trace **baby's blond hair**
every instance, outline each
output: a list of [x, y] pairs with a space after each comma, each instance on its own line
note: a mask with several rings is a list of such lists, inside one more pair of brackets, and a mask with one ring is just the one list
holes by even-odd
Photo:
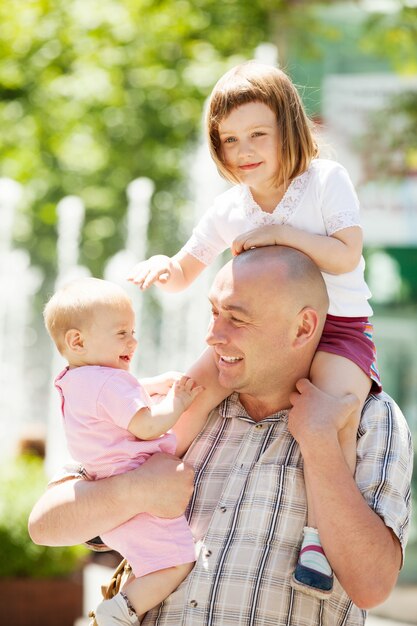
[[48, 332], [61, 354], [64, 350], [64, 342], [67, 331], [74, 328], [81, 330], [92, 323], [94, 315], [101, 313], [105, 314], [111, 310], [132, 306], [131, 300], [119, 285], [105, 280], [94, 278], [82, 278], [71, 281], [56, 291], [47, 303], [44, 309], [44, 321]]

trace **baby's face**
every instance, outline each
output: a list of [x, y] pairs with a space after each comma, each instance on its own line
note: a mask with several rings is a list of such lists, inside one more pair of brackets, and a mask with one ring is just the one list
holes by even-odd
[[84, 345], [86, 349], [85, 357], [86, 365], [98, 365], [120, 369], [129, 370], [130, 364], [137, 346], [137, 341], [135, 337], [135, 313], [130, 305], [126, 304], [119, 307], [99, 307], [95, 313], [93, 321], [87, 330], [83, 332], [84, 340]]

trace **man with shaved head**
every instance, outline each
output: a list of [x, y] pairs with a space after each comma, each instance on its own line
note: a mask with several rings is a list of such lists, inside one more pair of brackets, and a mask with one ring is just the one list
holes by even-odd
[[[370, 395], [364, 409], [358, 433], [357, 469], [354, 480], [344, 459], [338, 438], [353, 404], [349, 397], [342, 402], [322, 393], [308, 381], [310, 365], [321, 335], [328, 306], [327, 293], [320, 273], [310, 259], [294, 249], [276, 246], [247, 251], [226, 264], [218, 273], [209, 294], [212, 310], [207, 342], [214, 352], [221, 384], [232, 394], [209, 415], [206, 425], [186, 454], [184, 467], [175, 459], [158, 454], [135, 471], [100, 481], [68, 480], [51, 488], [35, 506], [30, 522], [30, 533], [36, 542], [52, 545], [81, 542], [114, 527], [141, 511], [169, 517], [180, 515], [189, 493], [193, 466], [195, 473], [194, 490], [186, 513], [192, 529], [203, 545], [192, 573], [162, 605], [149, 612], [142, 622], [146, 626], [268, 626], [363, 625], [367, 609], [383, 601], [393, 588], [401, 566], [409, 522], [410, 486], [412, 456], [409, 430], [400, 410], [386, 394]], [[307, 509], [303, 470], [308, 468], [323, 546], [337, 578], [333, 594], [325, 602], [294, 590], [289, 582], [296, 563]]]

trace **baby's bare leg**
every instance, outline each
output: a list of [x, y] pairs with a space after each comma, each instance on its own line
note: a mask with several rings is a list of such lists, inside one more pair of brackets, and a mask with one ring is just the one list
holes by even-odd
[[138, 616], [142, 617], [147, 611], [161, 603], [164, 600], [174, 591], [190, 572], [194, 566], [194, 562], [172, 567], [157, 571], [135, 579], [125, 587], [124, 592], [133, 606]]
[[145, 613], [168, 597], [179, 585], [189, 573], [193, 567], [195, 563], [187, 563], [153, 572], [142, 577], [130, 579], [121, 592], [109, 600], [103, 601], [97, 608], [95, 612], [95, 622], [90, 622], [99, 626], [113, 626], [117, 624], [125, 626], [137, 626]]
[[220, 386], [218, 379], [218, 371], [215, 362], [212, 348], [207, 348], [193, 365], [187, 370], [186, 375], [193, 379], [197, 385], [202, 385], [204, 389], [196, 398], [189, 409], [185, 411], [175, 425], [173, 429], [177, 437], [177, 447], [176, 454], [181, 457], [185, 453], [192, 442], [202, 429], [207, 419], [209, 413], [224, 399], [232, 392]]
[[[357, 433], [361, 411], [371, 386], [371, 380], [355, 363], [343, 357], [329, 353], [320, 351], [315, 354], [310, 373], [310, 379], [318, 388], [335, 397], [341, 398], [347, 394], [354, 394], [358, 399], [357, 409], [351, 413], [343, 430], [339, 432], [339, 440], [346, 462], [354, 475], [356, 464], [356, 447]], [[308, 516], [303, 538], [299, 560], [293, 578], [293, 586], [306, 593], [323, 599], [331, 593], [332, 585], [332, 569], [325, 556], [316, 527], [316, 517], [309, 482], [308, 471], [305, 467], [305, 480], [307, 496]]]

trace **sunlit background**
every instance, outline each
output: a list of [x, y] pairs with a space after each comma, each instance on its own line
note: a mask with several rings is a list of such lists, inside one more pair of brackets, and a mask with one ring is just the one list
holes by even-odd
[[[0, 451], [4, 469], [0, 493], [0, 545], [8, 545], [0, 577], [39, 576], [40, 562], [69, 563], [64, 572], [47, 571], [51, 576], [72, 571], [80, 553], [41, 550], [31, 545], [26, 532], [27, 513], [48, 478], [65, 460], [58, 402], [52, 380], [63, 364], [55, 353], [43, 327], [42, 307], [58, 283], [70, 276], [89, 274], [121, 282], [135, 301], [140, 345], [133, 370], [139, 375], [187, 367], [201, 350], [208, 318], [206, 292], [215, 268], [205, 273], [186, 294], [164, 295], [153, 289], [142, 295], [123, 279], [132, 264], [155, 253], [174, 254], [189, 235], [193, 224], [225, 186], [210, 162], [202, 128], [203, 105], [216, 80], [232, 65], [254, 57], [285, 69], [298, 86], [307, 109], [318, 126], [323, 155], [339, 160], [349, 171], [361, 199], [368, 281], [372, 291], [377, 348], [384, 386], [402, 408], [416, 440], [417, 421], [417, 2], [411, 1], [314, 2], [299, 0], [193, 0], [4, 0], [0, 4]], [[417, 584], [417, 524], [414, 520], [399, 588]], [[29, 449], [42, 460], [19, 458]], [[409, 614], [392, 616], [411, 621]], [[12, 625], [26, 625], [23, 617]]]

